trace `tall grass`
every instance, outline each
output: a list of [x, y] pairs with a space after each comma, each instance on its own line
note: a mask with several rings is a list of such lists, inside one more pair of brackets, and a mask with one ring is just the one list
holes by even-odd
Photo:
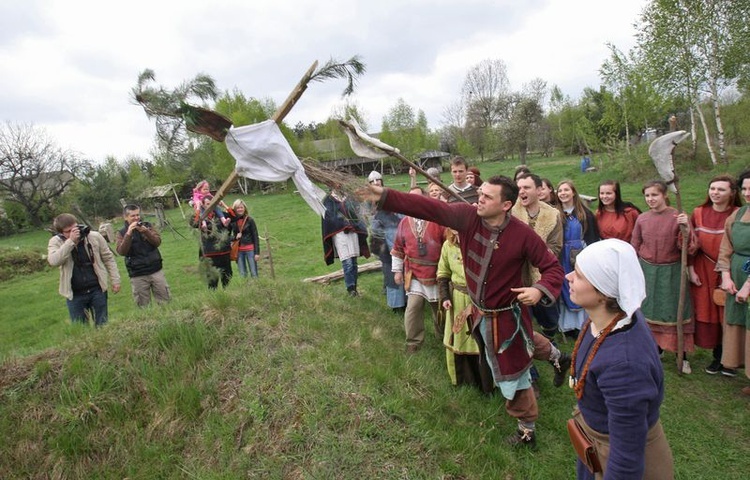
[[[415, 356], [404, 355], [402, 319], [385, 307], [380, 274], [363, 275], [360, 281], [361, 298], [349, 299], [342, 284], [324, 286], [300, 282], [304, 278], [334, 271], [323, 263], [319, 220], [295, 194], [246, 197], [262, 233], [269, 228], [277, 280], [269, 279], [267, 261], [261, 262], [261, 279], [247, 282], [235, 276], [228, 289], [209, 293], [197, 270], [197, 236], [183, 223], [178, 211], [167, 212], [172, 224], [186, 239], [165, 229], [161, 249], [174, 298], [171, 304], [136, 310], [122, 262], [118, 259], [124, 279], [123, 292], [110, 296], [110, 323], [101, 330], [70, 325], [63, 298], [58, 295], [56, 269], [15, 277], [0, 287], [0, 478], [445, 478], [564, 479], [574, 477], [575, 458], [564, 427], [575, 400], [569, 388], [554, 389], [550, 367], [542, 363], [538, 452], [510, 450], [502, 441], [515, 427], [498, 395], [486, 396], [472, 389], [451, 387], [445, 369], [444, 350], [428, 329], [427, 346]], [[746, 379], [704, 375], [700, 370], [710, 362], [710, 353], [701, 351], [691, 356], [695, 374], [678, 376], [673, 356], [665, 355], [667, 390], [661, 416], [674, 453], [678, 478], [744, 478], [750, 469], [750, 418], [747, 399], [738, 394]], [[532, 160], [532, 169], [554, 179], [573, 178], [583, 193], [593, 194], [600, 178], [608, 178], [612, 171], [579, 174], [576, 158]], [[702, 201], [710, 171], [684, 177], [684, 201], [693, 207]], [[43, 232], [2, 239], [0, 247], [43, 251], [49, 234]], [[483, 175], [512, 174], [513, 162], [480, 165]], [[630, 201], [640, 200], [640, 180], [623, 183]], [[405, 179], [388, 177], [386, 183], [401, 183]], [[560, 345], [570, 351], [571, 342]]]

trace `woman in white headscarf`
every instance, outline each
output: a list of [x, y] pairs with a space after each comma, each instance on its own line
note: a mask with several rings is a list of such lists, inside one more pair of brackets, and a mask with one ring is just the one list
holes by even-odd
[[664, 396], [663, 372], [656, 344], [644, 317], [639, 309], [646, 295], [644, 277], [635, 251], [630, 244], [616, 239], [608, 239], [589, 245], [578, 255], [575, 270], [567, 275], [572, 300], [586, 310], [587, 317], [574, 348], [570, 382], [578, 400], [574, 418], [594, 446], [602, 471], [593, 473], [583, 460], [578, 458], [577, 479], [621, 478], [668, 479], [673, 478], [672, 454], [659, 419], [660, 406]]

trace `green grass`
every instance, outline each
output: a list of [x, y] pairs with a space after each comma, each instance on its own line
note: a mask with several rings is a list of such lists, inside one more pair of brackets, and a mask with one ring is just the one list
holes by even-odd
[[[236, 277], [225, 291], [208, 292], [197, 269], [198, 240], [176, 211], [167, 212], [173, 225], [186, 239], [165, 230], [161, 249], [174, 300], [168, 305], [139, 310], [134, 305], [122, 260], [117, 258], [124, 280], [122, 293], [110, 296], [110, 324], [99, 330], [70, 325], [64, 299], [57, 294], [57, 269], [23, 273], [0, 285], [0, 478], [326, 478], [565, 479], [574, 477], [575, 457], [564, 426], [576, 399], [569, 388], [554, 389], [550, 367], [542, 363], [538, 452], [512, 451], [501, 444], [516, 425], [505, 413], [498, 395], [487, 397], [470, 388], [451, 388], [445, 368], [444, 350], [432, 336], [418, 355], [404, 356], [402, 319], [389, 311], [380, 292], [380, 274], [362, 275], [360, 299], [349, 300], [340, 282], [327, 286], [300, 282], [303, 278], [330, 273], [341, 266], [324, 266], [319, 218], [294, 194], [246, 197], [262, 234], [269, 229], [277, 280], [270, 280], [267, 260], [262, 261], [260, 280], [245, 282]], [[748, 402], [738, 391], [748, 381], [742, 376], [732, 379], [702, 374], [711, 354], [700, 350], [690, 357], [695, 373], [679, 377], [671, 354], [663, 361], [668, 385], [661, 417], [674, 454], [677, 479], [744, 478], [750, 469], [750, 418]], [[576, 158], [531, 159], [532, 169], [553, 179], [573, 178], [582, 193], [594, 195], [598, 182], [620, 168], [580, 175]], [[44, 252], [49, 233], [39, 231], [0, 240], [0, 249]], [[683, 201], [692, 208], [703, 200], [711, 171], [683, 175]], [[626, 198], [643, 207], [639, 185], [651, 175], [646, 172], [631, 182], [623, 181]], [[515, 162], [480, 164], [484, 178], [497, 173], [512, 174]], [[405, 177], [386, 177], [387, 184], [404, 183]], [[736, 160], [730, 169], [734, 174], [743, 166]], [[571, 341], [560, 346], [570, 351]]]

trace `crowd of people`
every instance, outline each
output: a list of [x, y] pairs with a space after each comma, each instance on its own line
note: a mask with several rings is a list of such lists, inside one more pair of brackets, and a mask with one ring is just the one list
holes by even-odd
[[[431, 316], [436, 340], [444, 346], [447, 376], [452, 385], [472, 385], [487, 393], [497, 391], [505, 400], [506, 413], [517, 420], [517, 429], [507, 438], [511, 445], [535, 445], [539, 390], [534, 359], [550, 363], [556, 387], [563, 384], [568, 374], [579, 403], [571, 423], [594, 445], [597, 463], [582, 455], [579, 461], [578, 478], [591, 478], [602, 470], [620, 478], [671, 478], [671, 453], [658, 417], [664, 393], [662, 362], [665, 352], [683, 354], [682, 374], [693, 372], [688, 356], [698, 347], [711, 350], [712, 361], [702, 369], [708, 374], [734, 377], [750, 360], [748, 300], [750, 289], [750, 170], [734, 178], [723, 174], [709, 180], [706, 199], [688, 215], [670, 207], [668, 184], [658, 180], [647, 182], [642, 190], [647, 212], [623, 199], [619, 182], [608, 180], [598, 186], [598, 207], [593, 211], [569, 179], [554, 184], [521, 166], [512, 178], [496, 175], [483, 182], [480, 171], [458, 156], [450, 162], [451, 183], [444, 189], [439, 171], [430, 170], [426, 189], [420, 186], [413, 169], [408, 193], [385, 188], [381, 172], [370, 172], [367, 188], [359, 191], [356, 199], [335, 186], [323, 200], [322, 237], [325, 263], [341, 262], [347, 295], [359, 297], [357, 257], [376, 255], [384, 265], [382, 289], [387, 307], [403, 317], [406, 354], [417, 354], [426, 342], [425, 313]], [[85, 322], [89, 310], [97, 327], [107, 322], [107, 293], [120, 291], [120, 278], [112, 252], [101, 234], [90, 230], [69, 213], [54, 218], [56, 233], [48, 242], [49, 264], [60, 267], [60, 294], [65, 297], [72, 322]], [[232, 262], [236, 260], [241, 277], [257, 277], [260, 249], [257, 227], [243, 200], [213, 205], [208, 182], [202, 182], [194, 189], [192, 226], [200, 231], [200, 258], [214, 268], [206, 269], [209, 289], [227, 285], [232, 277]], [[123, 212], [124, 226], [116, 233], [116, 252], [124, 257], [136, 306], [170, 301], [169, 286], [163, 272], [159, 232], [141, 218], [138, 205], [126, 205]], [[557, 348], [556, 339], [575, 338], [572, 356]], [[681, 299], [679, 287], [687, 269], [690, 294]], [[681, 265], [682, 249], [687, 249], [688, 265]]]
[[[383, 264], [386, 278], [404, 279], [406, 298], [418, 311], [408, 308], [404, 317], [405, 349], [408, 354], [417, 353], [425, 340], [423, 311], [431, 312], [436, 334], [445, 348], [447, 377], [453, 385], [473, 385], [485, 392], [497, 390], [504, 396], [508, 414], [518, 420], [518, 430], [508, 438], [513, 445], [535, 445], [538, 389], [532, 359], [545, 359], [553, 365], [556, 386], [562, 384], [568, 372], [579, 403], [572, 421], [598, 452], [599, 467], [579, 460], [578, 478], [592, 478], [603, 470], [617, 478], [672, 478], [671, 452], [658, 416], [664, 393], [662, 362], [666, 352], [678, 354], [677, 321], [682, 322], [683, 374], [693, 373], [688, 356], [697, 347], [711, 350], [713, 361], [702, 369], [708, 374], [732, 377], [748, 362], [748, 300], [750, 293], [750, 212], [746, 204], [750, 202], [750, 171], [735, 178], [723, 174], [709, 181], [706, 200], [689, 215], [670, 207], [669, 186], [662, 181], [648, 181], [642, 188], [646, 211], [623, 199], [619, 182], [608, 180], [599, 185], [597, 209], [592, 210], [571, 180], [561, 180], [556, 186], [521, 166], [513, 178], [494, 176], [482, 183], [479, 170], [458, 156], [451, 161], [452, 182], [444, 192], [437, 182], [429, 182], [426, 191], [417, 185], [414, 171], [408, 194], [385, 188], [380, 173], [370, 174], [369, 188], [359, 193], [376, 216], [391, 215], [396, 238], [377, 253], [383, 259], [390, 247], [391, 261]], [[572, 358], [557, 348], [555, 341], [566, 336], [576, 340]], [[680, 283], [687, 270], [690, 294], [680, 299]], [[681, 265], [682, 248], [687, 248], [688, 265]], [[442, 247], [436, 252], [436, 235], [442, 235]], [[532, 327], [532, 319], [538, 324], [538, 333]], [[750, 396], [750, 386], [741, 391]]]

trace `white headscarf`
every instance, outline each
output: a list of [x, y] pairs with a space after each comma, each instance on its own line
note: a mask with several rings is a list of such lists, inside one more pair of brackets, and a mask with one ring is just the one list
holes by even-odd
[[587, 246], [576, 258], [576, 266], [590, 283], [605, 296], [615, 298], [621, 309], [630, 317], [641, 305], [646, 296], [644, 276], [635, 251], [629, 243], [616, 239], [606, 239]]
[[377, 171], [373, 170], [368, 176], [368, 182], [371, 183], [377, 180], [382, 180], [382, 175]]

